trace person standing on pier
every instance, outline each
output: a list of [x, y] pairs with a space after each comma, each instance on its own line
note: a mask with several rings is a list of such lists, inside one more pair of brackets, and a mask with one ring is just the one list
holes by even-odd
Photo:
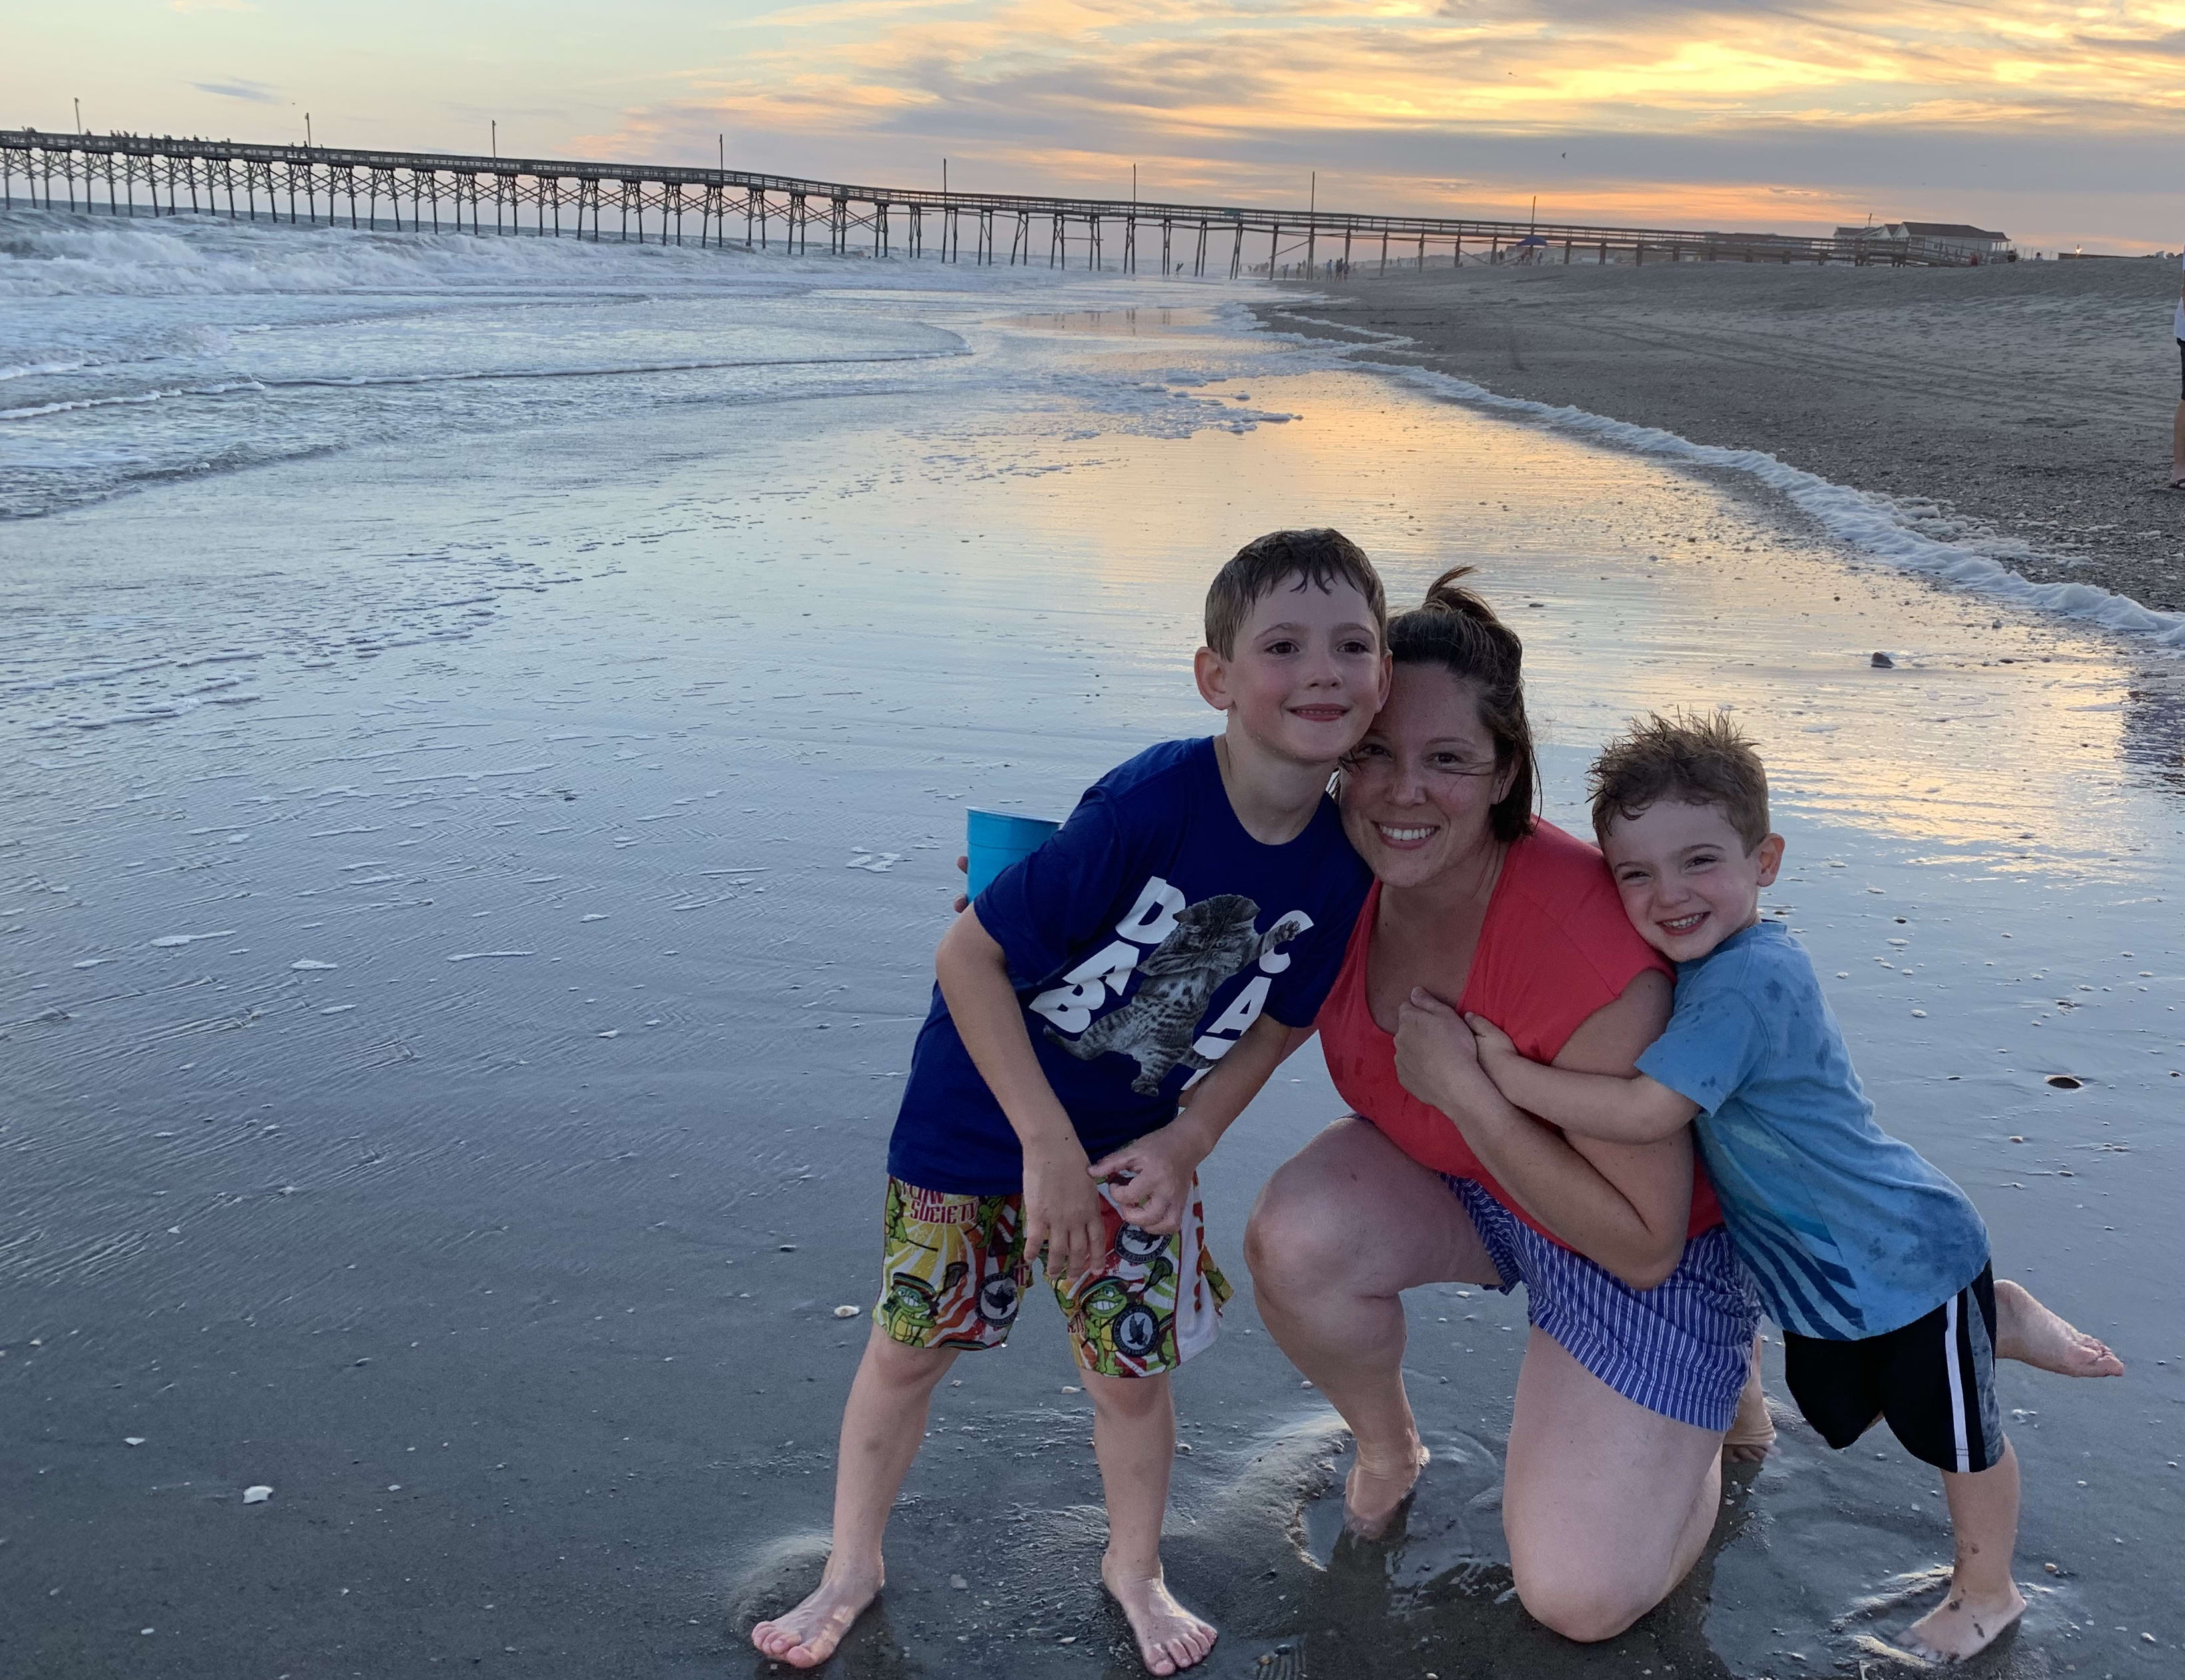
[[[2173, 331], [2178, 344], [2181, 373], [2181, 398], [2173, 416], [2173, 458], [2171, 476], [2167, 488], [2172, 491], [2185, 490], [2185, 279], [2181, 279], [2180, 298], [2173, 313]], [[2181, 266], [2185, 266], [2185, 259], [2181, 259]]]

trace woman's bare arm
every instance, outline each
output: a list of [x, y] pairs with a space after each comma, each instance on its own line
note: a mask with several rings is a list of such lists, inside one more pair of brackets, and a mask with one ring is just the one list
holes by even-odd
[[[1399, 1034], [1399, 1070], [1409, 1089], [1451, 1117], [1489, 1171], [1529, 1215], [1635, 1288], [1651, 1288], [1670, 1275], [1681, 1259], [1690, 1210], [1692, 1166], [1689, 1130], [1653, 1144], [1631, 1145], [1565, 1137], [1509, 1103], [1478, 1065], [1470, 1029], [1445, 1005], [1427, 998], [1405, 1006]], [[1621, 996], [1586, 1019], [1568, 1042], [1556, 1065], [1588, 1072], [1628, 1074], [1668, 1020], [1672, 992], [1667, 978], [1651, 969], [1635, 979]]]
[[[1664, 1139], [1645, 1144], [1623, 1144], [1574, 1137], [1570, 1146], [1622, 1191], [1653, 1245], [1662, 1279], [1679, 1264], [1690, 1220], [1694, 1175], [1692, 1134], [1688, 1125]], [[1554, 1063], [1556, 1067], [1624, 1077], [1635, 1073], [1637, 1058], [1661, 1034], [1671, 1013], [1674, 983], [1658, 970], [1649, 969], [1635, 978], [1621, 996], [1580, 1024]], [[1587, 1245], [1568, 1233], [1564, 1238], [1584, 1252]]]

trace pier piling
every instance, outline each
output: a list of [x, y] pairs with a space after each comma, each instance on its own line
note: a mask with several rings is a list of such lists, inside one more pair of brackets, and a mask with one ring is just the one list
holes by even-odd
[[[1355, 241], [1380, 239], [1379, 273], [1388, 273], [1394, 239], [1413, 243], [1421, 271], [1439, 250], [1461, 266], [1467, 239], [1484, 243], [1490, 263], [1530, 235], [1523, 256], [1558, 243], [1566, 265], [1583, 248], [1598, 263], [1727, 260], [1968, 265], [1970, 255], [1917, 240], [1891, 242], [1886, 254], [1870, 242], [1752, 233], [1631, 228], [1206, 205], [875, 187], [712, 169], [272, 145], [129, 135], [52, 134], [25, 129], [0, 131], [0, 204], [123, 215], [210, 215], [256, 221], [261, 215], [299, 223], [483, 234], [483, 198], [491, 196], [496, 234], [602, 239], [604, 198], [614, 198], [620, 240], [646, 240], [648, 212], [657, 211], [659, 243], [685, 243], [685, 217], [698, 217], [697, 244], [727, 249], [732, 218], [742, 217], [744, 249], [771, 250], [770, 218], [780, 217], [785, 253], [810, 253], [813, 198], [824, 202], [827, 249], [835, 256], [959, 261], [962, 220], [973, 220], [975, 265], [999, 263], [998, 216], [1010, 220], [1009, 265], [1031, 263], [1036, 222], [1048, 224], [1049, 267], [1068, 268], [1072, 223], [1081, 225], [1086, 269], [1104, 271], [1104, 225], [1121, 221], [1120, 271], [1138, 273], [1140, 224], [1160, 226], [1160, 273], [1181, 273], [1175, 235], [1195, 228], [1190, 272], [1207, 275], [1210, 239], [1221, 229], [1230, 232], [1229, 277], [1244, 275], [1246, 240], [1266, 240], [1268, 276], [1282, 275], [1283, 233], [1302, 246], [1301, 273], [1317, 276], [1319, 242], [1340, 242], [1343, 271], [1350, 272]], [[925, 217], [937, 214], [941, 235], [929, 254]], [[899, 245], [892, 218], [906, 218]]]

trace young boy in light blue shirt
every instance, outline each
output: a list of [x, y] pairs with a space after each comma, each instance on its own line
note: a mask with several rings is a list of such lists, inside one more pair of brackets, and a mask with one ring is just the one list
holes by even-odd
[[1770, 1312], [1785, 1331], [1786, 1381], [1806, 1419], [1838, 1450], [1884, 1418], [1910, 1454], [1942, 1471], [1956, 1538], [1955, 1571], [1946, 1601], [1909, 1629], [1903, 1643], [1922, 1657], [1959, 1661], [1993, 1642], [2026, 1609], [2010, 1574], [2019, 1499], [2018, 1464], [1998, 1423], [1992, 1361], [2003, 1356], [2080, 1377], [2120, 1374], [2122, 1363], [2011, 1282], [1992, 1280], [1985, 1225], [1961, 1190], [1914, 1150], [1879, 1128], [1807, 953], [1785, 927], [1760, 919], [1758, 895], [1778, 873], [1785, 842], [1769, 829], [1767, 777], [1756, 752], [1724, 717], [1698, 721], [1652, 717], [1611, 745], [1592, 768], [1595, 827], [1634, 927], [1678, 968], [1672, 1020], [1629, 1078], [1583, 1074], [1528, 1062], [1492, 1024], [1471, 1016], [1481, 1067], [1511, 1102], [1572, 1133], [1612, 1141], [1649, 1142], [1693, 1124], [1730, 1232]]

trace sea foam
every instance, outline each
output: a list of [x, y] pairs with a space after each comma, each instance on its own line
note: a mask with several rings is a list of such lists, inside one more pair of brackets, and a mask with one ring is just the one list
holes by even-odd
[[1975, 593], [2154, 642], [2164, 647], [2185, 649], [2185, 615], [2151, 609], [2131, 598], [2082, 583], [2031, 581], [2004, 562], [2036, 557], [2034, 545], [1987, 529], [1925, 500], [1858, 490], [1796, 467], [1763, 450], [1697, 444], [1676, 433], [1565, 405], [1511, 396], [1467, 379], [1435, 370], [1356, 361], [1355, 350], [1413, 344], [1407, 337], [1292, 313], [1294, 319], [1357, 335], [1365, 343], [1347, 345], [1286, 332], [1273, 335], [1326, 351], [1339, 365], [1381, 372], [1437, 398], [1529, 419], [1629, 450], [1682, 463], [1743, 473], [1784, 497], [1835, 537], [1881, 561]]

